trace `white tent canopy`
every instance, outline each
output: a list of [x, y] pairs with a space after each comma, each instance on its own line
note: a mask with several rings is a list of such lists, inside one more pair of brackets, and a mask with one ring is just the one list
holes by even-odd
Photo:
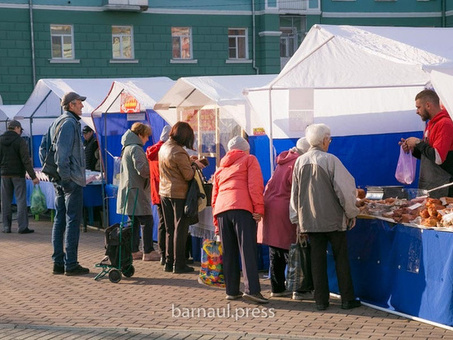
[[173, 124], [180, 120], [175, 109], [188, 108], [194, 108], [199, 109], [205, 107], [215, 107], [219, 108], [221, 117], [225, 117], [232, 118], [249, 134], [253, 133], [252, 127], [259, 125], [256, 121], [256, 114], [251, 114], [251, 109], [243, 94], [244, 88], [262, 86], [268, 83], [276, 77], [276, 75], [235, 75], [231, 76], [218, 76], [186, 77], [180, 78], [155, 106], [155, 110], [165, 119], [171, 124]]
[[23, 106], [24, 105], [0, 105], [0, 122], [5, 122], [1, 124], [0, 125], [0, 133], [2, 133], [7, 130], [7, 125], [8, 121], [13, 119], [13, 118], [17, 113]]
[[[60, 103], [61, 99], [66, 92], [72, 91], [88, 98], [83, 103], [84, 107], [82, 110], [82, 119], [84, 123], [94, 128], [90, 114], [103, 102], [110, 90], [114, 81], [120, 81], [124, 82], [133, 81], [141, 78], [110, 78], [92, 79], [85, 78], [81, 79], [40, 79], [36, 85], [31, 95], [23, 107], [17, 114], [17, 119], [31, 119], [30, 125], [33, 129], [32, 134], [40, 135], [45, 133], [49, 124], [34, 124], [40, 119], [46, 119], [51, 122], [63, 112]], [[42, 131], [42, 125], [45, 130]]]
[[248, 89], [246, 95], [254, 110], [261, 113], [261, 126], [271, 138], [297, 138], [304, 135], [305, 126], [315, 122], [327, 123], [331, 128], [333, 136], [361, 135], [423, 130], [423, 125], [419, 117], [415, 115], [414, 96], [430, 83], [429, 67], [437, 67], [450, 64], [453, 59], [453, 28], [365, 27], [314, 25], [297, 51], [278, 76], [265, 87]]
[[169, 78], [165, 77], [157, 77], [153, 78], [138, 78], [127, 80], [116, 80], [111, 85], [110, 91], [103, 101], [99, 101], [100, 105], [93, 110], [93, 115], [97, 116], [103, 113], [117, 113], [121, 112], [121, 94], [126, 93], [133, 96], [137, 101], [141, 111], [148, 109], [152, 109], [156, 103], [156, 101], [162, 98], [175, 82]]

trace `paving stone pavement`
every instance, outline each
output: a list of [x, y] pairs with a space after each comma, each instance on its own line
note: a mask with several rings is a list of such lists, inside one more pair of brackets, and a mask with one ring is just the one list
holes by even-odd
[[[124, 278], [118, 283], [111, 283], [107, 277], [95, 282], [94, 276], [101, 271], [93, 266], [104, 257], [104, 232], [92, 228], [81, 234], [79, 248], [79, 261], [84, 266], [90, 267], [91, 273], [85, 276], [71, 277], [60, 275], [52, 275], [51, 248], [51, 222], [47, 219], [36, 221], [30, 219], [30, 228], [35, 229], [35, 233], [19, 235], [14, 221], [12, 234], [0, 233], [0, 263], [2, 271], [0, 278], [0, 339], [385, 339], [453, 339], [453, 331], [412, 320], [365, 306], [348, 311], [340, 309], [338, 299], [332, 298], [330, 307], [324, 312], [317, 311], [313, 301], [296, 301], [286, 298], [272, 298], [269, 304], [260, 306], [249, 304], [244, 301], [226, 301], [224, 289], [206, 287], [197, 282], [197, 273], [179, 274], [165, 273], [158, 262], [134, 261], [135, 273], [132, 278]], [[270, 296], [270, 285], [268, 280], [261, 278], [263, 295]]]

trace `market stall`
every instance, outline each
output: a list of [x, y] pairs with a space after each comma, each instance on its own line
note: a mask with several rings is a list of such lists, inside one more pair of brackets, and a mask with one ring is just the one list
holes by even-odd
[[[171, 79], [164, 77], [156, 77], [154, 78], [139, 78], [112, 82], [107, 95], [100, 101], [98, 106], [93, 110], [91, 115], [100, 148], [101, 160], [106, 176], [107, 207], [108, 213], [106, 217], [109, 225], [121, 221], [121, 215], [116, 213], [116, 180], [115, 175], [119, 170], [119, 162], [122, 148], [121, 137], [136, 121], [151, 125], [152, 132], [151, 137], [145, 148], [157, 142], [163, 128], [168, 123], [152, 109], [155, 104], [174, 83]], [[157, 218], [155, 218], [155, 226], [157, 226]]]
[[[277, 77], [266, 86], [247, 89], [246, 96], [255, 111], [260, 112], [261, 124], [251, 129], [261, 127], [271, 139], [278, 152], [288, 148], [287, 141], [303, 136], [306, 126], [312, 123], [324, 123], [330, 126], [333, 138], [329, 151], [339, 157], [355, 178], [358, 185], [390, 185], [397, 184], [394, 176], [399, 150], [397, 142], [402, 138], [413, 136], [421, 137], [424, 125], [419, 116], [415, 114], [415, 95], [426, 87], [434, 86], [440, 93], [449, 93], [451, 88], [436, 82], [431, 83], [431, 69], [440, 70], [445, 66], [450, 66], [453, 59], [453, 28], [377, 27], [314, 25], [307, 35], [299, 48]], [[441, 99], [448, 97], [441, 94]]]
[[[226, 151], [228, 141], [234, 136], [250, 130], [251, 126], [255, 126], [258, 119], [258, 113], [253, 111], [243, 95], [243, 90], [248, 87], [262, 86], [274, 79], [276, 75], [235, 75], [227, 76], [182, 77], [172, 87], [155, 105], [155, 110], [171, 125], [181, 120], [186, 121], [193, 127], [196, 137], [195, 147], [199, 157], [207, 157], [211, 165], [204, 170], [205, 175], [209, 178], [215, 170]], [[270, 176], [268, 143], [264, 143], [260, 140], [267, 137], [257, 133], [248, 135], [251, 146], [251, 152], [257, 156], [262, 167], [263, 176], [266, 181]]]
[[[453, 204], [453, 198], [447, 197], [435, 199], [424, 196], [417, 196], [420, 192], [402, 189], [397, 197], [387, 197], [383, 194], [382, 199], [358, 199], [361, 211], [355, 227], [347, 233], [348, 241], [348, 249], [355, 292], [362, 301], [387, 309], [449, 326], [453, 326]], [[331, 292], [339, 293], [332, 253], [330, 249], [328, 253], [329, 269], [329, 284]], [[391, 187], [393, 194], [398, 188]], [[373, 188], [373, 196], [377, 191]]]

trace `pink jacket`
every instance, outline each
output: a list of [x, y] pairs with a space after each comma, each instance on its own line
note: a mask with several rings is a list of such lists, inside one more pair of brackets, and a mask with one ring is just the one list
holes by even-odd
[[271, 178], [267, 183], [264, 195], [265, 208], [266, 214], [258, 226], [257, 242], [279, 248], [288, 250], [291, 244], [296, 242], [296, 234], [297, 226], [291, 223], [289, 217], [289, 209], [291, 192], [293, 168], [296, 161], [299, 156], [298, 152], [288, 151], [283, 151], [277, 158], [277, 166]]
[[252, 213], [258, 213], [264, 215], [264, 205], [263, 194], [264, 188], [263, 179], [260, 166], [256, 157], [248, 154], [241, 150], [233, 149], [228, 152], [221, 160], [220, 165], [214, 175], [212, 199], [212, 206], [214, 219], [214, 223], [217, 231], [217, 224], [216, 215], [222, 212], [230, 210], [246, 210]]

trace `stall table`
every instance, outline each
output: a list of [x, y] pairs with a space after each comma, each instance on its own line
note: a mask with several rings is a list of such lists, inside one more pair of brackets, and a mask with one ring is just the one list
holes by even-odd
[[[393, 223], [379, 218], [358, 218], [355, 228], [347, 232], [349, 257], [356, 296], [363, 301], [393, 311], [401, 312], [406, 314], [449, 326], [453, 326], [453, 233], [451, 229], [441, 228], [426, 228], [414, 225]], [[335, 271], [332, 250], [328, 251], [329, 284], [331, 292], [339, 293]]]
[[[92, 181], [86, 185], [83, 190], [83, 205], [84, 209], [83, 214], [83, 225], [84, 231], [86, 231], [88, 222], [93, 222], [93, 207], [103, 206], [102, 183], [99, 181]], [[53, 212], [55, 209], [55, 191], [53, 183], [48, 180], [47, 176], [40, 171], [40, 169], [35, 169], [36, 174], [40, 180], [39, 185], [46, 198], [47, 208], [52, 210], [51, 217], [53, 221]], [[27, 205], [30, 206], [30, 200], [34, 185], [31, 179], [26, 179], [27, 193]], [[97, 173], [93, 172], [88, 172], [88, 176], [97, 176]]]

